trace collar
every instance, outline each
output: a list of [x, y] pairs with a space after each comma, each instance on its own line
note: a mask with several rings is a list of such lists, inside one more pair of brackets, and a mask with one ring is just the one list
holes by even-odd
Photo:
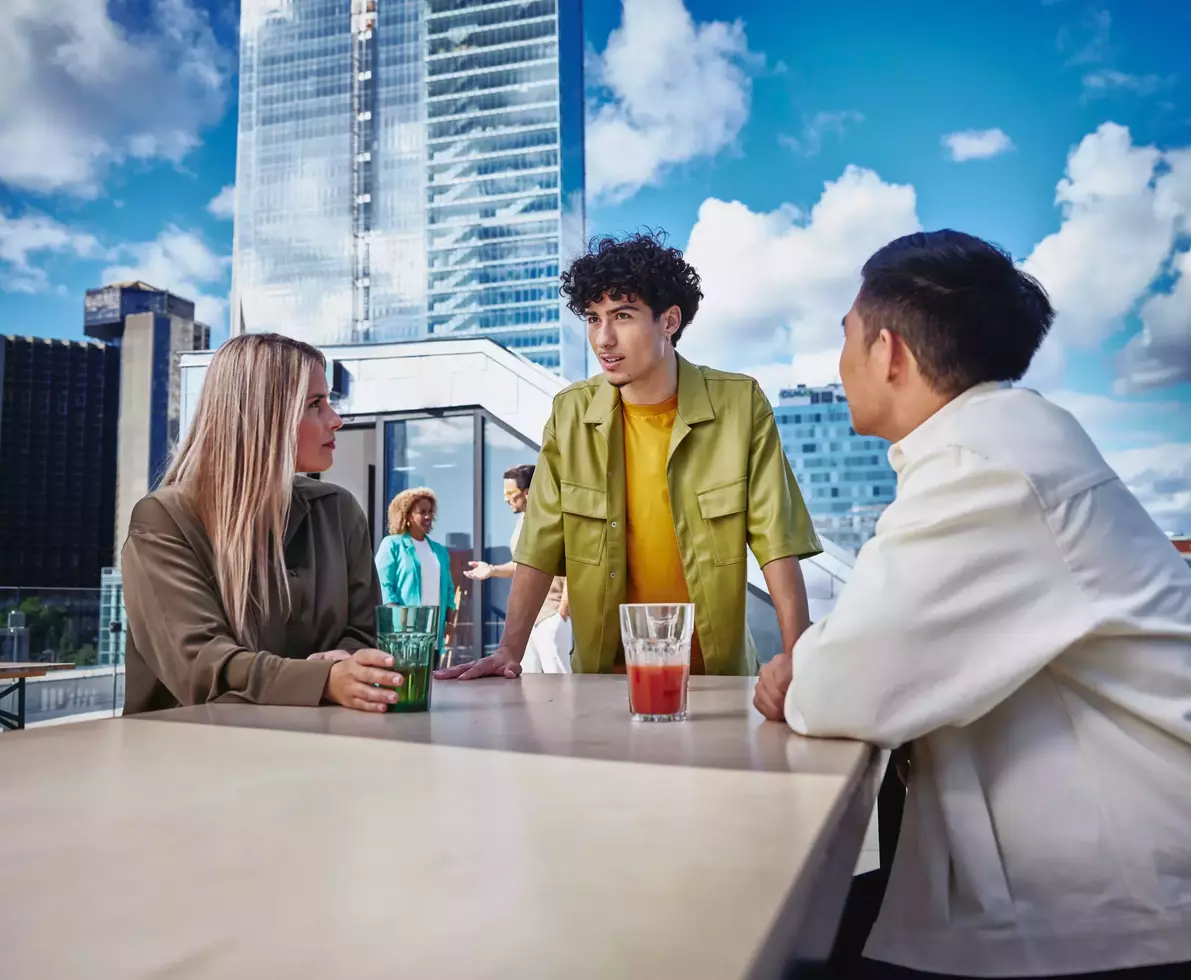
[[334, 485], [325, 483], [320, 480], [316, 480], [299, 474], [295, 479], [293, 485], [293, 495], [295, 500], [301, 498], [308, 502], [335, 493], [336, 489]]
[[[689, 425], [715, 419], [715, 414], [708, 394], [706, 382], [701, 371], [680, 355], [676, 355], [678, 374], [677, 397], [677, 416]], [[620, 390], [604, 379], [598, 386], [595, 394], [588, 406], [584, 416], [584, 422], [598, 425], [608, 422], [621, 405]]]
[[953, 398], [925, 420], [899, 441], [890, 446], [887, 453], [889, 462], [894, 471], [899, 473], [909, 461], [924, 453], [931, 443], [933, 437], [940, 432], [950, 417], [964, 405], [979, 397], [1004, 388], [1011, 387], [1009, 383], [995, 382], [985, 382], [973, 386]]

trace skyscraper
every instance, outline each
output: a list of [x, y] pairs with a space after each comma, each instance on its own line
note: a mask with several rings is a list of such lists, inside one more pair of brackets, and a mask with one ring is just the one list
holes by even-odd
[[244, 0], [242, 7], [239, 129], [232, 330], [275, 330], [322, 346], [435, 337], [488, 336], [570, 379], [584, 376], [586, 352], [583, 326], [566, 312], [558, 293], [559, 267], [584, 246], [583, 52], [581, 0]]
[[206, 349], [210, 341], [210, 328], [194, 320], [194, 302], [142, 282], [124, 282], [86, 291], [83, 327], [87, 335], [120, 349], [120, 381], [114, 550], [118, 559], [134, 504], [156, 486], [167, 465], [171, 449], [180, 436], [181, 378], [178, 356], [181, 352]]
[[120, 376], [119, 350], [103, 344], [8, 336], [0, 338], [0, 585], [43, 589], [96, 588], [102, 567], [112, 562], [117, 425]]
[[822, 387], [799, 386], [781, 391], [779, 404], [774, 411], [783, 447], [792, 466], [816, 530], [839, 546], [855, 553], [873, 535], [877, 520], [896, 493], [896, 475], [887, 460], [888, 442], [877, 438], [860, 436], [852, 429], [850, 413], [842, 386], [834, 384]]

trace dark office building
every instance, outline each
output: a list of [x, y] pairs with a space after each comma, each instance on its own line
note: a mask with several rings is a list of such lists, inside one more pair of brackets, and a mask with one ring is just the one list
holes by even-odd
[[117, 348], [100, 343], [0, 336], [0, 587], [49, 588], [97, 588], [102, 568], [112, 565], [113, 554], [121, 355]]

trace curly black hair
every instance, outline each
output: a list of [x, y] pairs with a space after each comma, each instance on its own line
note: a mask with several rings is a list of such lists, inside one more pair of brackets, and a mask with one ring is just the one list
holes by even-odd
[[665, 245], [665, 232], [646, 231], [634, 234], [621, 240], [611, 237], [592, 239], [586, 254], [578, 258], [561, 277], [561, 291], [568, 301], [568, 308], [578, 316], [584, 317], [589, 306], [607, 296], [614, 300], [631, 297], [647, 303], [656, 318], [675, 305], [681, 312], [681, 324], [672, 336], [672, 343], [677, 343], [686, 327], [693, 319], [703, 296], [698, 272], [684, 260], [681, 250]]

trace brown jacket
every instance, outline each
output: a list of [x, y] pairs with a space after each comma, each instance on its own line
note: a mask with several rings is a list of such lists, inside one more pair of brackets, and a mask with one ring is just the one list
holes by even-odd
[[285, 543], [293, 610], [288, 616], [278, 610], [261, 629], [261, 650], [246, 650], [233, 637], [215, 583], [213, 557], [207, 532], [178, 488], [164, 488], [142, 499], [133, 510], [128, 538], [122, 552], [122, 577], [127, 619], [125, 715], [214, 701], [309, 706], [320, 704], [331, 663], [306, 661], [309, 654], [342, 648], [350, 652], [375, 645], [375, 608], [382, 601], [366, 517], [348, 490], [304, 477], [296, 478]]

